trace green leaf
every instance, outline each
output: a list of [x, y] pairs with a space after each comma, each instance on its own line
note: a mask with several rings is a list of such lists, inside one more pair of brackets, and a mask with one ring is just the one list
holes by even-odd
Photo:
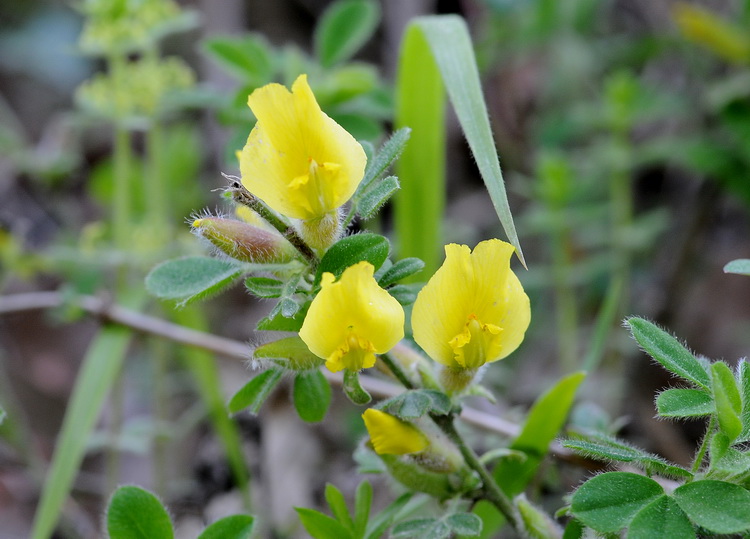
[[730, 534], [744, 532], [750, 530], [750, 492], [740, 486], [722, 481], [708, 480], [690, 482], [679, 487], [673, 492], [673, 497], [681, 509], [685, 512], [692, 522], [712, 532], [722, 534]]
[[424, 286], [425, 283], [415, 283], [411, 284], [401, 284], [390, 287], [387, 291], [403, 306], [407, 306], [413, 304], [419, 292]]
[[276, 386], [280, 382], [283, 371], [273, 368], [263, 372], [252, 379], [235, 394], [231, 399], [228, 405], [230, 413], [236, 413], [248, 407], [251, 414], [257, 414], [263, 403], [270, 393]]
[[224, 259], [205, 257], [188, 257], [164, 262], [155, 267], [147, 276], [145, 281], [146, 289], [156, 297], [163, 299], [181, 300], [179, 304], [184, 305], [216, 293], [230, 285], [246, 271], [242, 266]]
[[390, 244], [385, 237], [370, 233], [362, 233], [345, 237], [330, 247], [321, 260], [316, 273], [314, 284], [319, 284], [323, 273], [330, 272], [338, 279], [347, 268], [361, 261], [370, 262], [377, 270], [387, 258], [390, 251]]
[[742, 417], [743, 428], [742, 432], [735, 443], [740, 443], [750, 441], [750, 364], [745, 358], [738, 363], [737, 372], [737, 380], [740, 387], [743, 405], [741, 419]]
[[481, 519], [476, 515], [469, 513], [455, 513], [445, 518], [445, 523], [452, 529], [454, 533], [466, 536], [475, 536], [481, 533], [482, 525]]
[[539, 397], [531, 409], [519, 435], [510, 446], [510, 449], [524, 452], [528, 456], [524, 461], [507, 459], [499, 462], [494, 471], [494, 477], [503, 490], [512, 496], [522, 492], [535, 473], [552, 440], [556, 437], [563, 426], [575, 396], [578, 387], [585, 377], [585, 373], [579, 372], [564, 377], [552, 388]]
[[368, 189], [369, 185], [383, 174], [388, 168], [399, 156], [403, 151], [411, 135], [411, 128], [405, 127], [396, 131], [392, 135], [381, 147], [373, 159], [368, 159], [367, 166], [362, 180], [358, 189], [363, 192]]
[[295, 508], [304, 527], [311, 536], [316, 539], [351, 539], [351, 534], [341, 523], [329, 516], [314, 510], [306, 508]]
[[388, 176], [378, 183], [371, 189], [362, 195], [357, 202], [357, 212], [361, 218], [367, 220], [373, 217], [378, 211], [400, 187], [398, 180], [395, 176]]
[[373, 495], [373, 490], [371, 485], [367, 480], [363, 480], [358, 486], [355, 493], [354, 536], [358, 538], [364, 538], [365, 536], [370, 513]]
[[359, 373], [355, 371], [351, 371], [347, 369], [344, 372], [343, 389], [345, 394], [351, 402], [357, 405], [367, 405], [372, 399], [371, 395], [362, 387], [359, 378]]
[[[416, 133], [401, 160], [398, 174], [403, 184], [402, 196], [410, 187], [414, 207], [397, 209], [397, 217], [403, 219], [405, 212], [415, 210], [421, 218], [418, 198], [421, 194], [428, 197], [427, 189], [444, 190], [442, 172], [435, 173], [435, 167], [444, 168], [444, 137], [442, 105], [444, 100], [438, 72], [441, 77], [501, 223], [520, 260], [525, 264], [510, 210], [480, 80], [469, 32], [463, 18], [453, 15], [417, 17], [406, 30], [397, 80], [397, 102], [396, 125], [410, 125]], [[432, 233], [423, 239], [418, 235], [437, 224], [432, 218], [435, 211], [443, 212], [439, 201], [437, 206], [430, 207], [428, 221], [412, 234], [419, 241], [428, 241], [436, 236]], [[403, 250], [402, 255], [415, 255], [425, 260], [428, 273], [433, 273], [434, 252], [438, 245], [430, 243], [427, 252], [431, 258], [420, 256], [419, 251]], [[424, 127], [440, 129], [435, 135], [418, 134], [428, 138], [428, 144], [417, 143], [416, 136]], [[426, 166], [424, 184], [416, 187], [410, 185], [423, 170], [414, 167], [420, 163]], [[403, 244], [401, 229], [397, 223], [399, 245]], [[425, 149], [429, 152], [420, 158], [415, 155]], [[436, 158], [435, 164], [428, 163], [431, 158]], [[406, 157], [412, 149], [416, 153]], [[408, 165], [401, 167], [406, 159]]]
[[400, 496], [382, 511], [370, 520], [367, 524], [367, 529], [365, 539], [379, 539], [383, 536], [385, 531], [391, 524], [404, 507], [415, 494], [412, 492], [406, 492]]
[[326, 378], [318, 369], [299, 373], [295, 378], [293, 390], [293, 397], [295, 408], [298, 414], [302, 420], [312, 423], [322, 421], [326, 414], [331, 402], [332, 392], [329, 382]]
[[433, 518], [419, 518], [400, 523], [391, 530], [391, 537], [396, 539], [403, 538], [419, 538], [444, 539], [450, 537], [451, 533], [451, 528], [443, 521]]
[[282, 339], [265, 344], [255, 349], [252, 356], [257, 359], [271, 359], [284, 360], [276, 363], [287, 369], [299, 371], [304, 371], [317, 368], [322, 365], [325, 361], [312, 353], [299, 336], [295, 336]]
[[315, 30], [314, 39], [315, 53], [323, 67], [330, 67], [351, 57], [371, 38], [380, 20], [380, 8], [378, 2], [359, 0], [344, 0], [333, 3], [322, 16]]
[[259, 86], [271, 80], [274, 68], [270, 49], [266, 41], [261, 35], [250, 35], [239, 37], [217, 37], [208, 39], [203, 42], [203, 50], [241, 79], [252, 82], [255, 86]]
[[690, 352], [676, 339], [652, 323], [643, 319], [634, 317], [627, 320], [627, 323], [630, 327], [634, 338], [644, 350], [667, 370], [705, 389], [710, 389], [710, 380], [708, 374], [696, 357]]
[[652, 454], [630, 445], [620, 440], [602, 435], [597, 435], [584, 440], [570, 439], [563, 441], [563, 446], [590, 458], [632, 463], [650, 473], [657, 473], [669, 477], [682, 478], [693, 477], [690, 472], [672, 463], [657, 455]]
[[627, 526], [635, 515], [650, 503], [664, 494], [662, 487], [653, 480], [638, 474], [623, 472], [608, 472], [596, 476], [586, 482], [578, 488], [572, 496], [571, 505], [571, 512], [575, 517], [586, 525], [600, 532], [615, 532]]
[[428, 413], [433, 412], [442, 415], [449, 413], [451, 409], [451, 403], [449, 397], [439, 391], [419, 389], [420, 390], [409, 390], [402, 393], [379, 404], [378, 408], [390, 414], [406, 420], [420, 417]]
[[750, 259], [737, 259], [726, 264], [723, 269], [725, 273], [731, 273], [743, 275], [750, 275]]
[[257, 330], [274, 331], [281, 331], [298, 332], [301, 328], [310, 303], [301, 306], [299, 311], [292, 317], [284, 317], [280, 310], [273, 314], [265, 317], [259, 321], [256, 327]]
[[198, 539], [251, 539], [254, 525], [254, 517], [247, 515], [232, 515], [218, 520], [206, 528], [198, 537]]
[[249, 292], [258, 297], [263, 298], [276, 298], [281, 297], [285, 283], [277, 279], [264, 277], [250, 277], [245, 280], [245, 285]]
[[397, 262], [382, 275], [377, 283], [384, 288], [402, 279], [417, 273], [421, 271], [424, 267], [424, 262], [417, 258], [405, 258]]
[[[35, 514], [33, 530], [30, 536], [34, 539], [45, 539], [51, 537], [76, 474], [84, 456], [87, 441], [102, 408], [105, 400], [121, 368], [132, 333], [125, 328], [114, 326], [105, 326], [90, 344], [80, 368], [57, 441], [54, 454], [45, 480], [41, 498]], [[133, 301], [133, 306], [139, 302]]]
[[174, 537], [172, 523], [166, 510], [156, 496], [145, 490], [136, 486], [123, 486], [116, 490], [107, 508], [107, 529], [109, 536], [113, 539], [169, 539]]
[[693, 526], [684, 513], [672, 498], [665, 495], [656, 499], [636, 514], [629, 527], [627, 539], [651, 539], [661, 537], [673, 539], [690, 539], [696, 537]]
[[325, 498], [336, 520], [340, 523], [351, 533], [354, 528], [354, 524], [349, 513], [347, 505], [344, 497], [340, 490], [330, 483], [327, 483], [325, 489]]
[[740, 393], [735, 381], [733, 374], [727, 364], [719, 361], [711, 365], [712, 385], [712, 390], [720, 429], [728, 438], [731, 443], [742, 431], [742, 422], [740, 416], [742, 409], [742, 403]]
[[656, 403], [658, 414], [663, 417], [695, 417], [709, 415], [714, 412], [713, 400], [711, 395], [702, 390], [694, 389], [668, 389], [663, 391], [657, 396]]

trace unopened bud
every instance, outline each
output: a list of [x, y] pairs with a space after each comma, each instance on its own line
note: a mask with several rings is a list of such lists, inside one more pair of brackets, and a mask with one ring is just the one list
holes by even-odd
[[553, 539], [562, 537], [562, 531], [558, 525], [544, 512], [532, 504], [526, 499], [525, 495], [521, 494], [513, 500], [520, 517], [526, 537], [533, 539]]
[[244, 262], [259, 263], [283, 263], [291, 261], [297, 254], [293, 246], [282, 236], [275, 232], [259, 228], [241, 221], [218, 217], [207, 217], [194, 220], [192, 224], [193, 231], [198, 235], [206, 239], [224, 253], [231, 257]]

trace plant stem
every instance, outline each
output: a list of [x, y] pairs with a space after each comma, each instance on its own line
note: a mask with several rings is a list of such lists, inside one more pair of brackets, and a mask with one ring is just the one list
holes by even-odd
[[710, 436], [713, 431], [715, 427], [716, 419], [714, 415], [711, 415], [706, 431], [698, 451], [696, 454], [695, 459], [691, 468], [691, 472], [695, 474], [699, 470], [708, 448], [708, 444], [710, 439]]
[[232, 183], [227, 189], [233, 200], [248, 207], [257, 213], [266, 221], [283, 235], [311, 265], [317, 266], [318, 262], [318, 258], [312, 250], [293, 228], [279, 218], [259, 199], [245, 188], [240, 182], [233, 178], [229, 178]]
[[[430, 417], [433, 421], [458, 447], [466, 463], [470, 468], [478, 473], [483, 483], [483, 491], [487, 500], [491, 502], [517, 530], [521, 530], [520, 521], [510, 500], [502, 491], [474, 452], [466, 443], [456, 429], [454, 423], [454, 414], [440, 415], [431, 413]], [[396, 362], [386, 354], [381, 354], [381, 358], [399, 381], [408, 389], [415, 389], [415, 385], [410, 381], [406, 374]]]

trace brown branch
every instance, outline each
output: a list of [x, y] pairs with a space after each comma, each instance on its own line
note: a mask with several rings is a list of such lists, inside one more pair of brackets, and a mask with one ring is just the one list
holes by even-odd
[[[50, 291], [18, 294], [0, 297], [0, 315], [6, 315], [28, 311], [58, 308], [67, 304], [72, 304], [106, 322], [122, 325], [142, 333], [161, 337], [174, 342], [203, 349], [228, 358], [246, 360], [251, 357], [251, 349], [246, 343], [195, 330], [113, 304], [99, 297], [83, 295], [72, 298], [66, 297], [59, 293]], [[460, 416], [466, 422], [495, 433], [512, 438], [518, 435], [520, 427], [516, 424], [490, 414], [465, 406]], [[381, 398], [388, 398], [400, 394], [403, 390], [400, 386], [366, 375], [361, 375], [360, 382], [369, 393]], [[555, 442], [550, 446], [550, 452], [558, 458], [591, 467], [592, 463], [575, 455], [570, 451]], [[343, 382], [341, 374], [334, 374], [324, 369], [323, 373], [331, 383], [341, 386]]]

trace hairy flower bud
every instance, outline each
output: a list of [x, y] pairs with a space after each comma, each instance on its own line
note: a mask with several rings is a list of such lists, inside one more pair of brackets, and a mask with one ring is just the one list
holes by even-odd
[[282, 236], [276, 232], [259, 228], [241, 221], [218, 217], [206, 217], [197, 219], [192, 223], [193, 231], [198, 235], [206, 239], [224, 253], [231, 257], [244, 262], [259, 263], [283, 263], [288, 262], [295, 258], [296, 252], [293, 246]]

